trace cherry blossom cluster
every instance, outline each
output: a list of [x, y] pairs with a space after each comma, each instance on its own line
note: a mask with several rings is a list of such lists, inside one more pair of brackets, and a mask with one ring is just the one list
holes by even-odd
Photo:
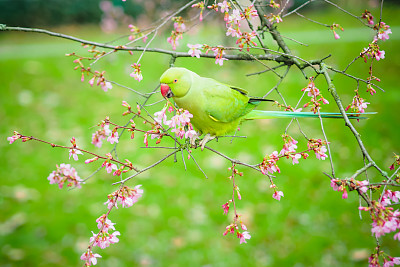
[[138, 117], [142, 119], [144, 124], [150, 124], [152, 128], [152, 129], [147, 131], [145, 130], [137, 129], [136, 126], [135, 122], [131, 119], [130, 121], [131, 123], [129, 127], [117, 126], [115, 127], [118, 128], [123, 128], [129, 132], [131, 133], [131, 138], [132, 140], [135, 136], [135, 131], [143, 132], [144, 134], [144, 143], [147, 148], [148, 144], [148, 137], [150, 134], [151, 138], [151, 139], [158, 138], [156, 144], [160, 143], [161, 139], [164, 135], [164, 133], [162, 133], [162, 129], [161, 124], [160, 124], [156, 122], [151, 122], [141, 115], [141, 108], [138, 104], [136, 107], [137, 111], [133, 111], [131, 106], [125, 101], [122, 101], [122, 106], [126, 107], [127, 109], [122, 115], [124, 116], [130, 114], [134, 114]]
[[[115, 223], [113, 223], [107, 218], [106, 214], [101, 215], [96, 221], [98, 224], [97, 226], [99, 230], [100, 230], [98, 234], [93, 233], [92, 231], [93, 236], [90, 239], [90, 243], [93, 243], [93, 246], [97, 246], [103, 249], [110, 246], [110, 244], [113, 244], [119, 242], [118, 236], [120, 235], [120, 231], [115, 231], [115, 226], [114, 228]], [[114, 231], [113, 233], [109, 233], [109, 229]]]
[[303, 88], [301, 91], [307, 92], [307, 94], [310, 98], [311, 96], [311, 100], [305, 104], [304, 105], [303, 107], [305, 108], [311, 105], [311, 111], [314, 111], [312, 112], [317, 113], [320, 108], [321, 104], [320, 102], [322, 102], [322, 104], [329, 104], [328, 100], [325, 99], [322, 95], [317, 87], [315, 86], [314, 79], [313, 77], [310, 77], [307, 87]]
[[[93, 75], [92, 79], [89, 80], [89, 83], [92, 87], [95, 82], [96, 82], [96, 85], [99, 86], [106, 92], [110, 89], [112, 89], [112, 84], [104, 78], [104, 75], [105, 71], [101, 72], [95, 71], [94, 75]], [[97, 78], [97, 83], [96, 81]]]
[[131, 24], [127, 26], [129, 27], [131, 33], [129, 37], [128, 37], [130, 41], [133, 41], [137, 39], [142, 38], [142, 40], [145, 44], [146, 40], [147, 42], [148, 36], [143, 34], [143, 33], [139, 28], [134, 25]]
[[259, 167], [262, 173], [269, 176], [271, 184], [270, 188], [274, 189], [273, 198], [280, 200], [284, 195], [282, 191], [278, 191], [269, 174], [272, 174], [276, 172], [280, 173], [280, 169], [276, 162], [280, 159], [284, 157], [292, 160], [292, 164], [298, 164], [300, 158], [307, 159], [309, 155], [305, 152], [312, 151], [315, 153], [317, 159], [323, 160], [329, 156], [326, 154], [327, 150], [325, 146], [327, 142], [320, 139], [309, 139], [307, 145], [308, 149], [304, 151], [300, 152], [296, 151], [298, 142], [290, 136], [286, 134], [282, 135], [284, 142], [282, 150], [278, 154], [278, 151], [275, 151], [270, 154], [265, 156]]
[[268, 173], [272, 174], [276, 172], [280, 173], [280, 170], [277, 164], [277, 162], [280, 158], [284, 157], [288, 159], [292, 159], [292, 164], [298, 164], [300, 158], [306, 159], [309, 155], [305, 152], [310, 151], [314, 151], [317, 159], [323, 160], [328, 156], [325, 154], [327, 150], [325, 146], [326, 142], [320, 139], [309, 139], [307, 144], [308, 150], [301, 152], [296, 151], [298, 142], [290, 136], [286, 134], [282, 135], [284, 142], [283, 149], [278, 153], [276, 150], [269, 155], [265, 156], [262, 162], [259, 166], [261, 171], [265, 175], [269, 174]]
[[97, 258], [101, 258], [101, 255], [92, 252], [91, 249], [89, 249], [84, 253], [82, 254], [80, 258], [81, 260], [85, 261], [85, 266], [97, 265]]
[[385, 191], [380, 202], [376, 201], [371, 201], [371, 206], [367, 207], [359, 207], [359, 209], [365, 211], [369, 211], [371, 216], [372, 221], [372, 225], [371, 232], [378, 238], [384, 235], [392, 232], [396, 232], [393, 237], [396, 241], [396, 239], [400, 241], [400, 214], [399, 210], [393, 210], [393, 207], [388, 207], [391, 203], [395, 204], [399, 203], [400, 191], [385, 190]]
[[247, 46], [247, 50], [249, 53], [251, 45], [256, 46], [257, 46], [257, 42], [256, 44], [252, 39], [256, 38], [257, 34], [255, 31], [251, 31], [253, 32], [243, 32], [241, 36], [237, 39], [236, 44], [238, 44], [240, 51], [244, 48], [244, 44], [245, 45]]
[[384, 22], [380, 22], [375, 25], [374, 28], [378, 32], [377, 36], [374, 37], [374, 41], [380, 40], [385, 41], [389, 39], [389, 35], [387, 35], [392, 33], [392, 32], [389, 25], [388, 25]]
[[375, 59], [378, 61], [385, 58], [385, 51], [383, 50], [378, 50], [380, 49], [378, 44], [376, 40], [373, 41], [373, 42], [369, 44], [368, 48], [364, 48], [362, 52], [360, 53], [360, 57], [364, 59], [364, 60], [366, 63], [369, 58]]
[[[251, 46], [257, 46], [257, 44], [252, 40], [257, 37], [257, 33], [255, 31], [249, 32], [245, 32], [240, 29], [242, 21], [247, 20], [258, 18], [258, 14], [253, 5], [246, 7], [242, 12], [236, 8], [232, 8], [231, 4], [227, 1], [223, 1], [222, 3], [215, 4], [208, 7], [218, 11], [219, 7], [221, 11], [224, 15], [224, 20], [226, 23], [226, 29], [227, 27], [226, 35], [231, 37], [237, 38], [236, 43], [239, 47], [241, 51], [246, 44], [247, 48], [247, 52]], [[231, 13], [228, 12], [232, 9]]]
[[[125, 162], [127, 162], [123, 164], [118, 168], [116, 164], [112, 163], [114, 160], [113, 156], [109, 153], [105, 154], [108, 158], [103, 163], [101, 167], [105, 167], [107, 173], [113, 173], [114, 176], [119, 176], [123, 173], [129, 172], [131, 170], [136, 169], [132, 166], [134, 165], [127, 159], [125, 159]], [[86, 160], [85, 163], [88, 163]], [[93, 159], [96, 160], [96, 158]]]
[[[234, 210], [234, 221], [226, 227], [226, 229], [223, 234], [224, 236], [229, 233], [236, 234], [236, 237], [240, 239], [240, 244], [247, 243], [246, 239], [250, 239], [251, 237], [248, 231], [246, 226], [241, 219], [241, 215], [237, 213], [236, 209], [235, 198], [235, 194], [238, 200], [242, 199], [239, 188], [235, 183], [235, 175], [243, 176], [243, 173], [238, 171], [235, 167], [235, 163], [232, 163], [232, 167], [227, 168], [232, 173], [228, 178], [232, 181], [233, 191], [232, 198], [227, 201], [222, 207], [224, 214], [228, 214], [231, 204], [233, 204]], [[240, 227], [244, 232], [240, 232], [238, 224], [240, 225]]]
[[[320, 139], [309, 139], [307, 145], [307, 146], [310, 151], [312, 150], [315, 154], [316, 158], [322, 160], [324, 160], [329, 156], [326, 154], [327, 150], [325, 145], [328, 143], [324, 140]], [[303, 155], [304, 158], [307, 158], [308, 155]]]
[[[112, 244], [119, 242], [118, 236], [120, 235], [120, 232], [115, 230], [114, 224], [108, 219], [106, 214], [103, 214], [96, 220], [99, 231], [96, 235], [92, 230], [93, 236], [89, 238], [91, 244], [88, 248], [86, 252], [81, 255], [81, 260], [85, 261], [85, 266], [97, 265], [97, 258], [101, 258], [101, 255], [92, 252], [92, 248], [96, 246], [100, 247], [102, 249], [109, 247], [111, 243]], [[112, 229], [112, 233], [108, 232]]]
[[383, 260], [383, 267], [390, 267], [396, 265], [400, 265], [400, 257], [392, 257], [388, 255], [381, 250], [379, 246], [378, 245], [375, 249], [374, 253], [372, 253], [368, 260], [369, 262], [369, 266], [372, 267], [381, 267], [379, 260], [381, 257]]
[[215, 64], [222, 66], [224, 61], [228, 60], [228, 59], [224, 57], [225, 53], [225, 48], [221, 46], [212, 47], [205, 44], [203, 45], [199, 44], [191, 45], [193, 44], [188, 44], [189, 49], [188, 54], [194, 57], [200, 58], [201, 52], [200, 48], [201, 49], [205, 51], [205, 54], [208, 54], [209, 51], [213, 51], [215, 58]]
[[143, 189], [139, 188], [143, 185], [138, 185], [133, 188], [133, 189], [126, 186], [121, 187], [120, 189], [108, 195], [108, 200], [103, 204], [107, 205], [108, 210], [114, 206], [118, 209], [118, 204], [122, 205], [123, 209], [124, 208], [130, 207], [135, 203], [141, 198], [143, 193]]
[[225, 230], [223, 234], [224, 236], [228, 234], [228, 233], [235, 234], [236, 234], [237, 238], [239, 238], [240, 242], [240, 244], [245, 243], [247, 243], [246, 239], [250, 239], [251, 237], [251, 236], [248, 231], [246, 231], [247, 229], [245, 225], [241, 223], [241, 229], [245, 231], [241, 232], [240, 232], [239, 228], [237, 224], [238, 223], [232, 223], [226, 227], [226, 232]]
[[[111, 89], [112, 89], [112, 85], [111, 82], [107, 81], [105, 77], [105, 71], [99, 72], [100, 71], [95, 71], [93, 72], [90, 67], [85, 67], [83, 63], [84, 60], [95, 60], [105, 55], [105, 51], [100, 51], [95, 49], [95, 46], [90, 46], [90, 48], [87, 52], [92, 53], [92, 57], [85, 57], [77, 55], [75, 52], [68, 54], [65, 55], [68, 56], [72, 56], [77, 57], [73, 62], [77, 64], [77, 66], [73, 69], [77, 70], [78, 68], [81, 72], [81, 81], [84, 82], [85, 78], [85, 76], [91, 76], [93, 77], [89, 80], [89, 84], [92, 86], [95, 84], [100, 87], [106, 92]], [[89, 47], [88, 45], [82, 45], [85, 47]]]
[[[103, 140], [107, 139], [108, 142], [113, 143], [115, 142], [118, 143], [118, 132], [114, 131], [111, 131], [109, 128], [109, 123], [107, 123], [104, 121], [100, 123], [100, 129], [99, 129], [94, 133], [92, 135], [92, 144], [99, 148], [102, 146]], [[113, 135], [111, 134], [114, 133]]]
[[[167, 127], [172, 129], [171, 132], [175, 133], [180, 139], [187, 138], [196, 138], [198, 135], [190, 122], [190, 120], [193, 116], [189, 111], [181, 109], [176, 109], [176, 114], [169, 121], [166, 114], [167, 110], [170, 114], [174, 110], [172, 105], [168, 102], [166, 106], [162, 110], [155, 113], [154, 115], [154, 119], [159, 125], [163, 125]], [[156, 135], [156, 132], [151, 134]]]
[[347, 106], [345, 110], [348, 111], [350, 108], [353, 113], [364, 113], [366, 108], [367, 108], [367, 105], [371, 103], [367, 102], [365, 102], [365, 99], [361, 98], [357, 91], [356, 94], [353, 98], [352, 103]]
[[23, 142], [25, 142], [29, 140], [30, 139], [25, 138], [19, 133], [16, 131], [14, 131], [14, 135], [9, 137], [7, 137], [7, 140], [9, 143], [10, 144], [14, 143], [16, 140], [21, 139], [22, 139]]
[[376, 188], [374, 187], [369, 185], [369, 181], [367, 180], [359, 181], [352, 178], [350, 179], [331, 179], [331, 186], [334, 191], [342, 192], [342, 198], [347, 200], [348, 196], [347, 188], [351, 191], [356, 190], [356, 188], [360, 192], [365, 194], [369, 188]]
[[232, 7], [230, 2], [226, 1], [225, 1], [218, 3], [217, 4], [215, 0], [214, 4], [207, 6], [207, 8], [212, 9], [217, 12], [218, 12], [219, 9], [221, 13], [224, 13], [224, 21], [228, 21], [229, 17], [229, 11]]
[[[112, 244], [119, 242], [118, 237], [121, 233], [114, 228], [115, 223], [108, 219], [108, 215], [113, 207], [118, 208], [118, 204], [121, 204], [123, 208], [131, 207], [135, 203], [141, 198], [143, 193], [143, 189], [140, 189], [141, 185], [137, 185], [132, 189], [127, 186], [123, 186], [111, 194], [108, 195], [108, 200], [104, 203], [109, 211], [105, 214], [102, 215], [96, 220], [99, 231], [96, 235], [93, 231], [92, 233], [93, 235], [90, 239], [90, 244], [86, 252], [81, 255], [81, 260], [85, 260], [85, 266], [97, 265], [97, 258], [101, 258], [101, 255], [92, 253], [92, 248], [96, 246], [100, 247], [102, 249], [109, 247], [111, 243]], [[114, 231], [111, 234], [110, 230]]]
[[170, 37], [167, 38], [167, 42], [171, 44], [173, 50], [176, 50], [176, 47], [179, 45], [178, 40], [181, 39], [183, 34], [186, 29], [183, 18], [180, 16], [178, 17], [174, 17], [173, 16], [172, 21], [174, 21], [173, 27], [174, 25], [174, 29], [171, 33]]
[[60, 165], [56, 165], [57, 169], [51, 173], [50, 174], [47, 179], [49, 180], [50, 184], [58, 184], [59, 188], [62, 189], [65, 183], [67, 187], [71, 187], [73, 186], [77, 188], [81, 188], [81, 183], [82, 185], [83, 181], [78, 175], [75, 169], [69, 164], [67, 164], [61, 163]]
[[375, 24], [374, 23], [373, 18], [374, 20], [374, 18], [370, 11], [366, 10], [365, 11], [364, 13], [363, 11], [361, 18], [366, 19], [368, 24], [371, 25]]
[[[374, 29], [377, 33], [373, 40], [369, 45], [368, 48], [364, 48], [360, 54], [360, 57], [362, 57], [366, 63], [369, 58], [375, 59], [378, 61], [385, 58], [385, 51], [381, 50], [380, 49], [378, 44], [377, 44], [379, 40], [385, 41], [389, 39], [389, 34], [393, 33], [392, 32], [389, 25], [388, 25], [384, 22], [380, 22], [374, 25]], [[368, 23], [373, 25], [373, 17], [366, 13], [362, 13], [365, 14], [365, 18], [368, 19]]]
[[143, 78], [143, 76], [141, 72], [141, 64], [135, 63], [134, 63], [130, 66], [133, 68], [133, 72], [129, 75], [132, 77], [136, 80], [140, 82]]
[[[282, 19], [280, 15], [282, 13], [282, 9], [278, 14], [271, 13], [267, 15], [264, 15], [264, 17], [268, 19], [270, 23], [278, 23], [282, 22]], [[280, 4], [276, 3], [274, 0], [270, 0], [269, 6], [275, 9], [279, 9], [280, 8]]]
[[[224, 19], [227, 31], [226, 32], [226, 36], [231, 36], [237, 38], [236, 43], [241, 50], [246, 46], [248, 52], [251, 46], [257, 46], [257, 43], [252, 40], [257, 37], [256, 31], [246, 32], [241, 30], [241, 22], [245, 20], [249, 21], [249, 20], [253, 19], [258, 18], [258, 14], [253, 5], [248, 6], [242, 11], [238, 8], [234, 7], [231, 2], [225, 0], [221, 2], [214, 1], [214, 3], [206, 7], [207, 8], [224, 14]], [[190, 47], [189, 53], [193, 56], [199, 57], [199, 53], [196, 53], [200, 47], [200, 45], [195, 45], [196, 47], [190, 44], [189, 49]], [[222, 65], [224, 59], [222, 54], [216, 53], [216, 64]], [[195, 4], [191, 6], [202, 9], [201, 10], [200, 20], [202, 20], [202, 13], [205, 7], [203, 2]]]

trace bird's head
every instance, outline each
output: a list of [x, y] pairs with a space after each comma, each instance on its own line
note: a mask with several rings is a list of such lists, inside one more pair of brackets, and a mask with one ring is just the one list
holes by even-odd
[[191, 72], [184, 68], [173, 67], [169, 69], [163, 73], [160, 79], [161, 87], [161, 93], [164, 97], [168, 98], [173, 97], [181, 97], [185, 96], [188, 92], [190, 88], [192, 83], [192, 79]]

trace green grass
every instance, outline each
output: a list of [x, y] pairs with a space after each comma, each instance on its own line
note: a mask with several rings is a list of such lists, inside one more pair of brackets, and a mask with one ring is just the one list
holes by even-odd
[[[98, 266], [316, 266], [366, 266], [366, 259], [376, 244], [370, 233], [370, 221], [365, 213], [361, 222], [358, 213], [358, 196], [350, 192], [348, 200], [342, 200], [340, 193], [331, 190], [328, 178], [321, 172], [330, 170], [329, 160], [317, 161], [314, 156], [294, 166], [289, 162], [280, 161], [281, 172], [274, 181], [286, 196], [279, 202], [271, 198], [272, 192], [266, 177], [252, 170], [238, 167], [245, 175], [237, 180], [243, 199], [238, 202], [238, 212], [242, 215], [252, 236], [248, 244], [240, 245], [236, 237], [222, 235], [226, 225], [230, 224], [233, 215], [224, 216], [220, 206], [230, 198], [232, 188], [228, 179], [230, 163], [207, 151], [194, 150], [194, 156], [210, 178], [206, 179], [191, 160], [186, 160], [187, 172], [178, 153], [176, 164], [170, 159], [131, 181], [128, 185], [142, 184], [145, 191], [142, 199], [131, 208], [113, 210], [110, 218], [121, 233], [120, 242], [104, 250], [95, 249], [103, 256]], [[0, 209], [0, 266], [76, 266], [82, 263], [79, 258], [85, 249], [92, 231], [96, 230], [95, 219], [106, 212], [104, 204], [107, 195], [117, 188], [109, 185], [117, 180], [101, 170], [79, 190], [59, 190], [55, 185], [49, 185], [46, 178], [56, 165], [64, 162], [73, 164], [83, 179], [97, 169], [98, 164], [85, 165], [82, 160], [75, 162], [68, 160], [68, 151], [33, 142], [8, 144], [4, 141], [14, 130], [67, 146], [72, 135], [77, 138], [79, 146], [100, 153], [108, 153], [113, 146], [105, 144], [100, 150], [90, 144], [93, 127], [106, 116], [120, 123], [125, 123], [121, 101], [125, 100], [132, 104], [143, 99], [125, 89], [116, 87], [107, 93], [80, 81], [80, 72], [74, 70], [73, 59], [62, 55], [75, 51], [82, 51], [77, 44], [44, 36], [24, 33], [0, 33], [0, 65], [2, 79], [0, 105], [0, 152]], [[371, 156], [388, 171], [394, 152], [400, 152], [398, 128], [400, 120], [397, 112], [400, 95], [398, 88], [399, 59], [399, 33], [394, 30], [391, 39], [381, 45], [387, 57], [374, 66], [374, 71], [382, 80], [381, 85], [386, 91], [371, 97], [361, 89], [362, 95], [370, 104], [368, 110], [379, 112], [368, 120], [355, 123]], [[346, 37], [346, 27], [341, 39], [336, 41], [328, 30], [303, 21], [289, 19], [280, 28], [283, 34], [309, 43], [309, 48], [293, 44], [292, 51], [309, 60], [332, 54], [326, 63], [342, 68], [367, 45], [368, 39], [358, 40], [351, 36]], [[232, 145], [227, 138], [209, 145], [231, 157], [254, 163], [260, 162], [265, 155], [282, 147], [281, 135], [287, 126], [287, 120], [270, 120], [245, 123], [240, 132], [247, 139], [235, 139]], [[261, 70], [262, 66], [253, 62], [226, 62], [223, 68], [217, 67], [211, 59], [177, 59], [176, 65], [187, 67], [205, 76], [209, 76], [247, 89], [253, 95], [261, 95], [274, 86], [277, 80], [273, 74], [245, 77], [249, 73]], [[144, 79], [140, 84], [128, 76], [131, 65], [139, 55], [130, 56], [126, 53], [106, 58], [97, 65], [99, 70], [106, 69], [109, 78], [143, 92], [150, 92], [157, 86], [159, 77], [168, 65], [169, 57], [146, 53], [142, 61]], [[348, 177], [364, 164], [354, 137], [341, 120], [330, 120], [324, 124], [333, 152], [333, 159], [338, 177]], [[138, 134], [133, 141], [124, 135], [119, 148], [120, 159], [129, 158], [136, 167], [143, 168], [163, 157], [169, 151], [142, 149], [142, 136]], [[307, 81], [295, 70], [280, 87], [288, 103], [295, 106]], [[345, 105], [350, 103], [356, 85], [355, 81], [333, 74], [334, 82]], [[98, 41], [110, 40], [92, 27], [74, 28], [73, 34]], [[322, 138], [319, 121], [305, 120], [300, 123], [309, 137]], [[393, 256], [399, 256], [399, 245], [390, 235], [382, 239], [383, 249]], [[199, 35], [187, 36], [188, 43], [194, 43], [197, 36], [205, 42], [220, 31], [215, 27], [201, 30]], [[398, 6], [384, 11], [387, 24], [399, 29]], [[324, 111], [338, 111], [322, 80], [317, 80], [317, 85], [330, 102]], [[351, 73], [363, 77], [368, 76], [368, 65], [361, 62], [352, 66]], [[296, 126], [292, 125], [288, 132], [299, 141], [299, 148], [304, 148], [306, 144]], [[332, 22], [339, 16], [336, 12], [326, 12], [323, 19]], [[367, 176], [373, 181], [379, 181], [380, 176], [372, 170]], [[358, 26], [357, 21], [347, 18], [340, 24]], [[151, 113], [161, 109], [162, 103], [148, 108]], [[317, 32], [314, 38], [308, 38], [310, 31]], [[162, 99], [156, 94], [150, 102]], [[321, 35], [324, 29], [329, 33], [327, 37]], [[312, 13], [313, 20], [318, 18], [317, 13]], [[167, 48], [166, 41], [160, 44]], [[261, 108], [270, 108], [266, 103]], [[275, 93], [272, 98], [280, 99]]]

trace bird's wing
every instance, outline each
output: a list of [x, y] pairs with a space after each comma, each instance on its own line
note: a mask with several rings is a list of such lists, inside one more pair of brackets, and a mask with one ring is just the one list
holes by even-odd
[[226, 122], [231, 122], [246, 114], [251, 111], [254, 107], [254, 105], [248, 103], [249, 99], [245, 90], [236, 87], [232, 87], [218, 82], [212, 79], [204, 78], [202, 82], [202, 86], [201, 91], [204, 96], [205, 100], [205, 110], [210, 118], [215, 121]]

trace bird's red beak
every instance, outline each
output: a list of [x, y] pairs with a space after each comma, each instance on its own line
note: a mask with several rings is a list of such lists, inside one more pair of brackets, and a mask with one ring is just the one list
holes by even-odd
[[161, 84], [160, 87], [161, 89], [161, 93], [164, 98], [169, 98], [173, 96], [174, 96], [170, 88], [167, 84]]

